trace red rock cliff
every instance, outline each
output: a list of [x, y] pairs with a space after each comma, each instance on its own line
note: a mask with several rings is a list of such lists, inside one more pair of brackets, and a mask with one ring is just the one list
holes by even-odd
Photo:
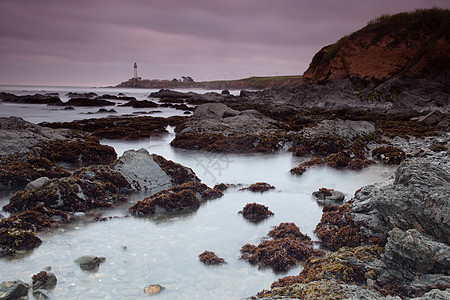
[[427, 10], [419, 10], [409, 13], [405, 13], [389, 16], [382, 16], [372, 21], [365, 27], [348, 36], [344, 37], [334, 44], [322, 48], [314, 57], [309, 67], [302, 77], [304, 81], [314, 83], [323, 83], [356, 76], [369, 81], [382, 82], [398, 74], [410, 77], [433, 77], [444, 73], [449, 75], [450, 65], [450, 10], [436, 8]]

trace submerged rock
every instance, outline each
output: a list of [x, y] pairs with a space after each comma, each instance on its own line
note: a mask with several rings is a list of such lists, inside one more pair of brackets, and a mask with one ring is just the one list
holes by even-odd
[[78, 264], [82, 270], [88, 271], [92, 271], [94, 272], [98, 270], [100, 263], [106, 261], [106, 257], [100, 257], [89, 255], [84, 255], [74, 260], [74, 262]]

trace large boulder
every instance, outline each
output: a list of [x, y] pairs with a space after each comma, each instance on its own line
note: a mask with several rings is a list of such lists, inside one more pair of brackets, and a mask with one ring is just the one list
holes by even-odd
[[395, 174], [395, 178], [389, 182], [380, 184], [363, 187], [356, 195], [352, 208], [353, 219], [364, 224], [373, 229], [370, 234], [385, 236], [391, 229], [396, 228], [403, 230], [418, 229], [426, 233], [434, 239], [448, 244], [450, 240], [450, 174], [446, 169], [430, 163], [410, 161], [405, 161], [400, 165]]
[[279, 128], [276, 121], [265, 116], [255, 110], [250, 110], [238, 111], [230, 108], [224, 104], [218, 103], [207, 103], [197, 107], [194, 113], [194, 117], [180, 126], [175, 139], [172, 141], [171, 145], [179, 148], [220, 152], [234, 152], [238, 153], [259, 152], [269, 152], [278, 149], [282, 146], [286, 132]]
[[143, 148], [139, 150], [131, 150], [125, 151], [123, 155], [113, 164], [113, 168], [124, 176], [136, 191], [157, 191], [167, 189], [177, 184], [180, 184], [191, 181], [199, 181], [192, 169], [185, 167], [181, 165], [165, 159], [162, 157], [155, 154], [151, 154]]
[[41, 142], [46, 142], [54, 140], [66, 140], [68, 135], [68, 130], [62, 129], [57, 130], [43, 127], [26, 121], [18, 117], [0, 117], [0, 140], [2, 141], [0, 144], [0, 156], [19, 153], [25, 153], [30, 151], [32, 147]]

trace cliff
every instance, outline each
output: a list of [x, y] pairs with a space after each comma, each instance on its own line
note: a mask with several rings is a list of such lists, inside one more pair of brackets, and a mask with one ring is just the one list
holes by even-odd
[[349, 35], [342, 38], [334, 44], [326, 46], [317, 53], [303, 76], [305, 82], [323, 84], [349, 78], [356, 78], [370, 82], [381, 83], [395, 76], [418, 78], [433, 78], [444, 75], [448, 76], [450, 65], [450, 10], [434, 8], [426, 10], [419, 10], [409, 13], [402, 13], [390, 16], [385, 15], [369, 22], [367, 26]]

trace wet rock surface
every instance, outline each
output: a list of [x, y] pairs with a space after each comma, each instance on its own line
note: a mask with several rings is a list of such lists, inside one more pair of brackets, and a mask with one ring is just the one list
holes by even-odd
[[144, 288], [144, 293], [147, 295], [151, 295], [158, 294], [164, 290], [166, 288], [158, 284], [151, 284]]
[[82, 270], [87, 271], [91, 271], [96, 272], [99, 268], [100, 263], [106, 261], [106, 257], [99, 257], [91, 255], [84, 255], [74, 260], [75, 263], [79, 265]]

